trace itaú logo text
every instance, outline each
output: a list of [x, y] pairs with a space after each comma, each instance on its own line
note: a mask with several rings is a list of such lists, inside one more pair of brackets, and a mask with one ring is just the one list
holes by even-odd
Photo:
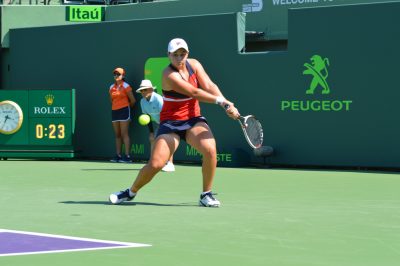
[[[328, 58], [324, 58], [319, 55], [313, 55], [310, 59], [311, 63], [305, 63], [302, 65], [306, 68], [303, 71], [303, 75], [309, 77], [309, 84], [305, 92], [306, 95], [311, 95], [320, 94], [324, 98], [328, 97], [331, 98], [331, 89], [328, 83], [328, 67], [330, 66], [330, 62]], [[336, 112], [341, 111], [350, 111], [352, 100], [330, 99], [299, 100], [296, 99], [292, 100], [281, 100], [281, 111], [332, 111]]]

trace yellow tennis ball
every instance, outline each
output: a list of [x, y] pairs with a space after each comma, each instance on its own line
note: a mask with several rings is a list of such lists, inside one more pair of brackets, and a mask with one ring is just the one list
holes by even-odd
[[143, 114], [139, 116], [138, 120], [139, 124], [144, 126], [145, 125], [149, 124], [150, 120], [151, 120], [149, 115], [145, 114]]

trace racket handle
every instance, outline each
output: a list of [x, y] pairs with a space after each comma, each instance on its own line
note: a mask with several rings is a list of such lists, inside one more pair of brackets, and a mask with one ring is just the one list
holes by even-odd
[[[226, 111], [227, 110], [230, 108], [230, 105], [228, 104], [224, 104], [223, 107]], [[239, 114], [241, 113], [238, 113], [238, 117], [237, 118], [243, 117]]]

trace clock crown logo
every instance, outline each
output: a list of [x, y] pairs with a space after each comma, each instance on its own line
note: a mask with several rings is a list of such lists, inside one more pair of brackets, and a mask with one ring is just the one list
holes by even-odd
[[55, 99], [54, 95], [50, 94], [49, 94], [45, 96], [45, 98], [47, 105], [52, 105], [54, 101], [54, 97]]

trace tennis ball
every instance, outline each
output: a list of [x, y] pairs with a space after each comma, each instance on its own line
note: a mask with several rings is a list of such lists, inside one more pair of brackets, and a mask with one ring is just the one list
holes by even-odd
[[151, 120], [149, 115], [145, 114], [143, 114], [139, 116], [138, 120], [139, 124], [144, 126], [145, 125], [149, 124], [150, 120]]

